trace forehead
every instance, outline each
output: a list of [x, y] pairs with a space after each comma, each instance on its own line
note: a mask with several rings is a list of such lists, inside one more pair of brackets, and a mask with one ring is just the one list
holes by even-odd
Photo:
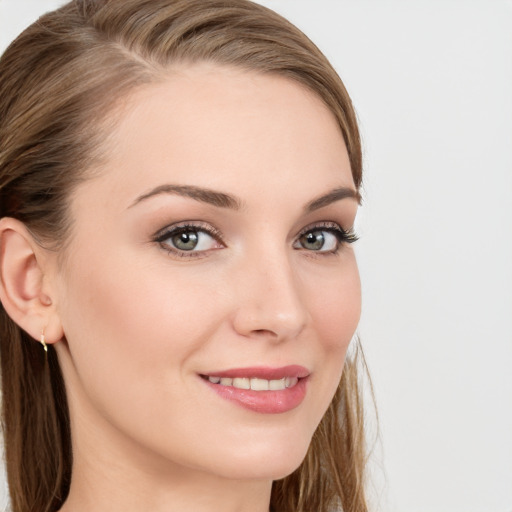
[[305, 87], [287, 78], [206, 64], [174, 68], [163, 81], [138, 89], [124, 101], [117, 122], [106, 144], [107, 159], [99, 178], [110, 192], [112, 201], [130, 202], [147, 189], [169, 182], [186, 185], [193, 184], [226, 191], [239, 195], [252, 195], [259, 189], [269, 189], [284, 192], [315, 195], [329, 188], [353, 185], [347, 151], [336, 119], [320, 98]]

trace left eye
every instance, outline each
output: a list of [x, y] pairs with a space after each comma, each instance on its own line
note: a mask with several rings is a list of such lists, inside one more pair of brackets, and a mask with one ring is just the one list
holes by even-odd
[[167, 233], [161, 236], [158, 241], [163, 245], [172, 250], [176, 250], [182, 252], [192, 252], [205, 251], [216, 248], [219, 246], [218, 242], [212, 235], [205, 231], [197, 228], [178, 228]]
[[323, 229], [313, 229], [301, 235], [294, 246], [296, 248], [300, 248], [312, 251], [323, 252], [333, 252], [338, 248], [339, 242], [338, 236], [331, 231]]

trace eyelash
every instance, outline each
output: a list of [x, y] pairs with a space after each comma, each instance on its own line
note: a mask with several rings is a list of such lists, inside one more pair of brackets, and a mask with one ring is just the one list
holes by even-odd
[[324, 255], [337, 254], [344, 244], [351, 244], [357, 242], [359, 238], [352, 228], [348, 230], [343, 229], [338, 223], [332, 222], [321, 222], [306, 227], [298, 234], [297, 239], [298, 240], [306, 234], [317, 231], [324, 231], [332, 234], [338, 239], [338, 244], [335, 250], [331, 251], [308, 251], [308, 252]]
[[169, 226], [158, 232], [154, 237], [154, 241], [160, 244], [161, 247], [171, 255], [186, 258], [190, 258], [203, 257], [207, 251], [184, 251], [164, 243], [167, 240], [182, 233], [193, 232], [200, 232], [205, 233], [212, 237], [217, 243], [224, 245], [220, 231], [219, 231], [210, 225], [198, 222], [196, 223], [187, 223]]
[[[191, 258], [204, 257], [209, 250], [199, 251], [184, 251], [163, 242], [178, 235], [189, 232], [205, 233], [212, 237], [219, 244], [224, 245], [221, 232], [215, 228], [208, 224], [200, 223], [186, 223], [172, 226], [168, 226], [154, 235], [153, 240], [171, 255], [184, 258]], [[355, 243], [359, 238], [352, 229], [345, 230], [338, 224], [334, 222], [321, 222], [307, 227], [300, 231], [296, 238], [294, 244], [307, 234], [317, 231], [322, 231], [330, 233], [336, 237], [338, 244], [334, 250], [326, 251], [314, 251], [303, 248], [296, 248], [296, 250], [304, 250], [316, 256], [321, 255], [333, 255], [337, 254], [343, 245]]]

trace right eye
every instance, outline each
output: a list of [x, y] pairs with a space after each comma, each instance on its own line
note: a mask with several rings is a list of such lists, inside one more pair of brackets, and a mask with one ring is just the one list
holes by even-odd
[[156, 241], [162, 245], [165, 249], [172, 253], [185, 256], [189, 253], [194, 254], [224, 247], [219, 240], [219, 236], [213, 228], [209, 227], [202, 227], [191, 225], [180, 225], [182, 226], [171, 227], [162, 232], [156, 237]]

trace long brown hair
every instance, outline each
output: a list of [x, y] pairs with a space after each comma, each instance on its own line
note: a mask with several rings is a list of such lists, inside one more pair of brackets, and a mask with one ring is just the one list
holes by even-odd
[[[70, 193], [87, 175], [87, 171], [104, 156], [102, 151], [117, 101], [136, 87], [163, 79], [174, 64], [205, 61], [288, 77], [315, 92], [335, 115], [347, 146], [355, 187], [360, 188], [362, 176], [361, 147], [355, 113], [342, 81], [321, 52], [302, 32], [271, 10], [246, 0], [75, 0], [41, 18], [12, 43], [0, 60], [0, 217], [13, 217], [23, 222], [41, 244], [59, 251], [65, 244], [71, 223], [67, 213]], [[71, 435], [65, 389], [55, 351], [49, 346], [47, 362], [40, 347], [0, 309], [0, 339], [3, 405], [3, 425], [8, 480], [13, 512], [52, 512], [59, 509], [68, 495], [72, 469]], [[341, 383], [328, 410], [317, 429], [304, 462], [293, 474], [273, 484], [271, 507], [276, 512], [326, 512], [340, 507], [345, 512], [367, 512], [364, 488], [365, 451], [362, 406], [358, 378], [358, 347], [346, 361]]]

